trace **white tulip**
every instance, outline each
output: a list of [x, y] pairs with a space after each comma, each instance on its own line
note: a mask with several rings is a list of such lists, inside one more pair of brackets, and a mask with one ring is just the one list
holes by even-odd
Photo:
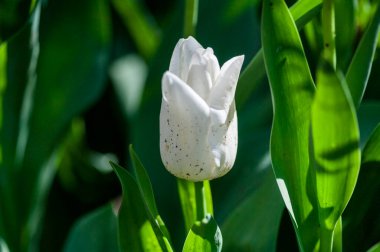
[[224, 175], [231, 169], [235, 161], [238, 137], [237, 132], [237, 118], [234, 98], [236, 87], [244, 56], [238, 56], [229, 60], [220, 68], [218, 61], [211, 48], [204, 49], [192, 36], [186, 39], [180, 39], [175, 48], [170, 62], [169, 71], [165, 72], [162, 79], [162, 92], [163, 96], [160, 115], [160, 147], [161, 157], [167, 170], [177, 177], [188, 180], [195, 181], [210, 180]]

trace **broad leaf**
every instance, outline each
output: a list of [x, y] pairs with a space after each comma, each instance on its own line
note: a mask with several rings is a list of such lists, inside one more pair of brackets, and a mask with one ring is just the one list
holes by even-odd
[[276, 251], [276, 243], [272, 240], [274, 239], [273, 234], [276, 234], [278, 231], [283, 211], [283, 203], [279, 192], [274, 180], [273, 172], [268, 169], [265, 173], [263, 180], [259, 187], [252, 193], [231, 212], [223, 223], [221, 229], [224, 236], [224, 251], [240, 251], [244, 250], [249, 251]]
[[220, 252], [222, 249], [222, 235], [219, 228], [217, 224], [211, 215], [207, 215], [201, 222], [199, 221], [195, 222], [189, 231], [183, 247], [183, 252], [199, 251], [210, 252]]
[[77, 222], [71, 231], [69, 235], [63, 251], [66, 252], [86, 251], [99, 252], [105, 251], [112, 252], [119, 252], [117, 241], [117, 219], [111, 204], [107, 204], [106, 206], [102, 207], [83, 217]]
[[316, 211], [313, 211], [314, 197], [310, 181], [309, 160], [309, 155], [308, 151], [311, 103], [314, 91], [314, 85], [296, 26], [286, 5], [283, 0], [266, 0], [263, 5], [262, 26], [262, 40], [265, 64], [272, 94], [274, 114], [270, 147], [273, 167], [280, 190], [286, 206], [290, 213], [296, 230], [301, 250], [313, 251], [318, 241], [318, 227]]

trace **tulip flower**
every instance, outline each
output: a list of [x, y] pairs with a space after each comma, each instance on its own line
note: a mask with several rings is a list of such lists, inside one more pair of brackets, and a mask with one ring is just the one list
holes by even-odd
[[235, 161], [238, 141], [237, 124], [237, 118], [234, 98], [236, 87], [244, 56], [238, 56], [229, 60], [220, 68], [218, 61], [210, 47], [205, 49], [192, 37], [185, 39], [180, 39], [175, 48], [170, 62], [169, 71], [165, 72], [162, 79], [162, 102], [160, 116], [160, 150], [163, 163], [167, 170], [177, 177], [192, 181], [210, 180], [225, 175], [232, 167]]

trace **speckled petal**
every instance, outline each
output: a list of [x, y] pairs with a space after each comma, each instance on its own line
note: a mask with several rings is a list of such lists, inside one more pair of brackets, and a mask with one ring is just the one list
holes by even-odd
[[190, 180], [197, 181], [209, 179], [213, 160], [207, 138], [210, 127], [209, 106], [190, 87], [176, 76], [169, 72], [166, 72], [162, 80], [163, 96], [160, 117], [160, 147], [161, 157], [167, 170], [178, 177]]
[[214, 168], [212, 172], [214, 178], [222, 176], [228, 172], [232, 167], [235, 161], [237, 150], [238, 141], [237, 122], [237, 116], [235, 107], [235, 103], [233, 102], [228, 112], [226, 122], [220, 123], [217, 119], [216, 121], [212, 118], [218, 118], [218, 116], [213, 116], [212, 114], [216, 112], [216, 110], [210, 112], [212, 120], [210, 130], [208, 137], [208, 141], [213, 155], [215, 164]]

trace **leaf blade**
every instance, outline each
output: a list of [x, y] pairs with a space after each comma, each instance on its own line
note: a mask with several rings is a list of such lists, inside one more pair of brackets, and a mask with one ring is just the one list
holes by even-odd
[[369, 76], [371, 71], [373, 58], [376, 48], [376, 44], [378, 36], [380, 29], [380, 5], [378, 5], [374, 16], [370, 24], [362, 38], [358, 46], [352, 59], [346, 74], [346, 78], [348, 87], [351, 93], [352, 98], [354, 105], [358, 108], [360, 104], [365, 91]]
[[164, 238], [162, 233], [154, 219], [149, 213], [136, 181], [134, 179], [125, 169], [111, 161], [111, 165], [118, 177], [122, 186], [123, 192], [123, 197], [122, 204], [120, 208], [118, 216], [119, 230], [119, 246], [124, 251], [172, 251], [169, 243]]
[[311, 103], [315, 88], [297, 29], [292, 17], [284, 1], [278, 0], [266, 0], [263, 5], [262, 26], [262, 41], [264, 53], [264, 59], [272, 94], [274, 115], [272, 127], [270, 146], [273, 167], [280, 190], [286, 205], [292, 217], [301, 250], [310, 251], [314, 250], [318, 241], [318, 225], [316, 213], [314, 209], [314, 200], [312, 190], [309, 182], [309, 156], [308, 149]]
[[314, 165], [314, 170], [316, 182], [316, 192], [318, 204], [318, 210], [321, 227], [330, 230], [334, 230], [336, 223], [343, 212], [353, 192], [358, 177], [360, 165], [359, 129], [355, 111], [350, 95], [342, 74], [336, 73], [332, 67], [328, 64], [324, 64], [319, 67], [317, 74], [317, 82], [318, 86], [312, 108], [312, 131], [313, 151], [315, 160]]
[[204, 219], [200, 222], [198, 221], [194, 223], [189, 232], [186, 238], [183, 249], [184, 252], [191, 251], [219, 252], [222, 250], [222, 235], [220, 230], [218, 226], [213, 217], [209, 215]]

